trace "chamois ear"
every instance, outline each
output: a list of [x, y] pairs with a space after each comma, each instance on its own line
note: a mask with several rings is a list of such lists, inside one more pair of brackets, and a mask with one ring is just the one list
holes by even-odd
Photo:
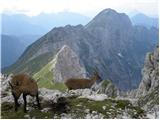
[[12, 90], [13, 88], [13, 87], [11, 83], [9, 82], [8, 82], [11, 88]]

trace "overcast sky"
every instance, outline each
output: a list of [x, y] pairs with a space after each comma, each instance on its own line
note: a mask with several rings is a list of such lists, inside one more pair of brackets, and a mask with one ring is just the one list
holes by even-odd
[[55, 13], [62, 12], [66, 11], [79, 13], [86, 16], [92, 17], [102, 10], [106, 8], [111, 8], [116, 10], [119, 12], [124, 12], [126, 13], [138, 11], [150, 16], [157, 16], [158, 14], [158, 0], [0, 0], [0, 12], [19, 13], [24, 13], [24, 14], [32, 16], [37, 15], [43, 12], [48, 13], [54, 12]]

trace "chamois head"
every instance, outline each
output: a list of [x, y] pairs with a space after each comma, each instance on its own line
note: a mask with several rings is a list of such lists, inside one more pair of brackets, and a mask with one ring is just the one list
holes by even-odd
[[93, 80], [98, 81], [96, 80], [101, 80], [102, 79], [97, 71], [95, 71], [93, 76], [92, 79]]

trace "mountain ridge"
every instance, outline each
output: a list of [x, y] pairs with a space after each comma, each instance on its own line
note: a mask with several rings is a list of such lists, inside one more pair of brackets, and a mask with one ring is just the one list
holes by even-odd
[[[51, 59], [64, 44], [66, 44], [69, 46], [76, 52], [80, 59], [80, 62], [83, 63], [88, 73], [91, 74], [93, 70], [93, 68], [97, 67], [103, 79], [109, 79], [120, 88], [124, 90], [131, 89], [139, 84], [141, 76], [140, 71], [143, 65], [144, 55], [145, 57], [146, 52], [151, 51], [155, 43], [153, 41], [157, 41], [158, 37], [157, 33], [147, 34], [153, 32], [140, 26], [133, 26], [128, 16], [122, 13], [118, 13], [111, 9], [106, 9], [92, 19], [94, 20], [85, 26], [80, 25], [76, 26], [66, 25], [68, 26], [62, 27], [54, 28], [49, 32], [42, 37], [36, 42], [29, 46], [28, 48], [17, 62], [17, 63], [9, 68], [8, 72], [11, 72], [16, 66], [18, 64], [21, 66], [26, 63], [27, 60], [29, 64], [29, 62], [37, 58], [38, 56], [48, 54], [48, 58], [47, 56], [42, 63], [40, 62], [41, 67], [37, 64], [38, 69], [39, 69], [50, 61]], [[25, 71], [32, 74], [38, 71], [29, 70], [32, 68], [28, 68], [21, 67], [21, 69], [17, 69], [13, 72]], [[151, 38], [155, 40], [151, 41]]]

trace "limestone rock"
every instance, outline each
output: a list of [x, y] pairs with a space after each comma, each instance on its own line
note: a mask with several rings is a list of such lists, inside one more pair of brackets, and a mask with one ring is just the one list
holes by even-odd
[[95, 89], [98, 93], [102, 93], [107, 95], [109, 97], [115, 97], [119, 96], [119, 92], [121, 92], [119, 90], [111, 81], [107, 80], [103, 80], [102, 82], [94, 86], [93, 85], [93, 89]]
[[53, 73], [54, 78], [54, 82], [63, 82], [68, 79], [71, 78], [85, 78], [86, 76], [86, 72], [84, 67], [80, 62], [79, 58], [76, 54], [69, 46], [66, 45], [65, 44], [57, 54], [56, 57], [56, 61]]
[[142, 72], [143, 77], [141, 82], [137, 91], [137, 95], [136, 95], [137, 97], [144, 96], [155, 89], [157, 87], [159, 87], [159, 52], [158, 47], [159, 49], [158, 45], [157, 47], [153, 53], [148, 53], [145, 60], [145, 64], [143, 69]]

